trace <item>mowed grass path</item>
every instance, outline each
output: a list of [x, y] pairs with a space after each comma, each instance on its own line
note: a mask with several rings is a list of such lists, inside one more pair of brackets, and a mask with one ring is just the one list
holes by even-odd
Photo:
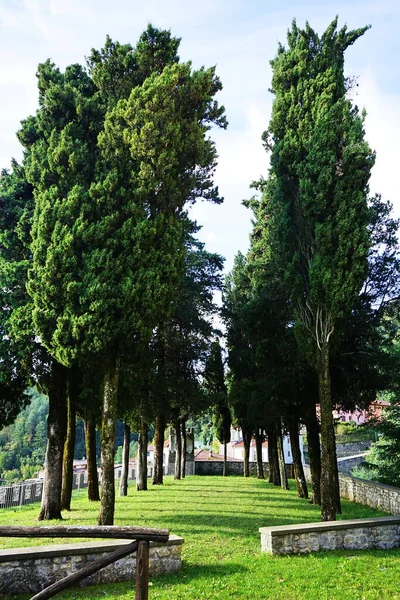
[[[184, 537], [183, 568], [178, 575], [151, 578], [150, 599], [174, 600], [183, 599], [197, 600], [201, 599], [218, 600], [236, 599], [323, 600], [400, 600], [400, 550], [384, 551], [352, 551], [328, 552], [302, 556], [274, 557], [261, 553], [258, 527], [263, 526], [319, 521], [319, 510], [306, 501], [298, 499], [292, 481], [289, 493], [254, 478], [191, 476], [179, 482], [167, 477], [163, 487], [150, 487], [149, 491], [138, 493], [131, 487], [127, 498], [117, 498], [115, 524], [169, 528], [170, 532]], [[134, 597], [133, 583], [120, 583], [71, 590], [55, 596], [61, 600], [92, 600], [109, 599], [130, 600]], [[74, 496], [73, 509], [60, 524], [77, 525], [96, 524], [98, 505], [88, 503], [82, 490], [79, 497]], [[37, 525], [37, 505], [17, 512], [0, 512], [0, 524]], [[361, 518], [383, 514], [344, 500], [342, 518]], [[13, 546], [32, 545], [29, 541], [20, 539], [13, 542]], [[0, 539], [2, 548], [10, 544], [10, 540]], [[48, 540], [36, 540], [36, 543], [47, 544]]]

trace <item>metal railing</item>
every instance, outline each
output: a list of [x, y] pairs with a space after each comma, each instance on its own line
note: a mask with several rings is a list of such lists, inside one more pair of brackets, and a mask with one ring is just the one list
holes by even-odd
[[36, 502], [40, 502], [42, 498], [43, 486], [43, 480], [38, 479], [34, 481], [24, 482], [0, 487], [0, 509], [13, 509], [27, 505]]
[[0, 537], [19, 537], [70, 538], [85, 538], [120, 539], [129, 539], [133, 542], [113, 551], [81, 569], [57, 581], [32, 597], [30, 600], [46, 600], [109, 565], [131, 554], [136, 552], [136, 583], [135, 600], [148, 600], [149, 558], [149, 547], [150, 541], [165, 543], [169, 540], [169, 531], [165, 529], [155, 529], [136, 527], [98, 526], [64, 526], [14, 527], [0, 526]]

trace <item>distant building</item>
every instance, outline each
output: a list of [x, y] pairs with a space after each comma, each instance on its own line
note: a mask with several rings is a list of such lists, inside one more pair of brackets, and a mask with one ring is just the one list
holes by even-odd
[[357, 409], [353, 411], [345, 411], [338, 409], [333, 409], [333, 417], [341, 422], [352, 422], [358, 425], [364, 424], [372, 418], [377, 418], [381, 417], [384, 410], [386, 408], [391, 404], [387, 401], [381, 400], [377, 400], [370, 403], [368, 410], [361, 410]]

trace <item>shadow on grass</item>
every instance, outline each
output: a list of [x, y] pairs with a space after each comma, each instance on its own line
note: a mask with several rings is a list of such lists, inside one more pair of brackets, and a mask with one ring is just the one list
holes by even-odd
[[[205, 565], [185, 564], [184, 561], [181, 571], [175, 574], [166, 575], [150, 576], [150, 584], [153, 588], [167, 588], [172, 585], [187, 585], [209, 579], [219, 579], [240, 573], [244, 573], [249, 572], [247, 568], [237, 563], [232, 563]], [[98, 598], [102, 596], [116, 598], [121, 594], [133, 588], [134, 581], [126, 582], [93, 585], [82, 588], [72, 587], [56, 596], [59, 600], [70, 600], [77, 597], [82, 598]], [[10, 595], [1, 596], [1, 600], [29, 600], [32, 594]]]

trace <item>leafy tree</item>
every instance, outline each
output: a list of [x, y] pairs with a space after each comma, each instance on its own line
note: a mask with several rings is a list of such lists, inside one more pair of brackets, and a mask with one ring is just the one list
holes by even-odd
[[[218, 190], [213, 186], [212, 175], [216, 162], [215, 145], [206, 135], [213, 123], [225, 128], [224, 110], [213, 99], [221, 85], [213, 70], [192, 71], [190, 65], [174, 64], [152, 74], [131, 90], [129, 98], [109, 107], [105, 101], [104, 89], [97, 89], [95, 72], [104, 74], [118, 56], [130, 58], [130, 48], [111, 47], [100, 56], [98, 70], [93, 69], [93, 80], [80, 65], [71, 65], [63, 74], [48, 61], [39, 67], [39, 112], [24, 122], [19, 138], [28, 150], [27, 171], [29, 179], [34, 186], [36, 203], [32, 234], [33, 265], [30, 274], [29, 289], [34, 305], [33, 316], [37, 332], [53, 357], [68, 367], [79, 361], [84, 364], [102, 364], [104, 369], [104, 388], [102, 430], [103, 493], [99, 521], [103, 524], [112, 524], [114, 504], [114, 421], [116, 416], [120, 366], [131, 348], [140, 340], [150, 339], [151, 332], [162, 316], [168, 314], [182, 270], [184, 255], [182, 216], [185, 204], [199, 197], [219, 202]], [[117, 65], [130, 76], [131, 69], [122, 61]]]
[[[19, 480], [33, 477], [43, 466], [46, 448], [46, 420], [48, 413], [48, 397], [38, 393], [33, 388], [27, 391], [29, 403], [17, 416], [14, 423], [0, 430], [0, 477], [10, 481], [10, 477]], [[8, 472], [13, 471], [12, 477]]]
[[[0, 315], [0, 427], [4, 427], [15, 419], [21, 408], [30, 398], [24, 393], [32, 374], [32, 344], [31, 331], [26, 332], [27, 326], [23, 327], [20, 314], [24, 307], [26, 299], [25, 283], [29, 261], [29, 226], [33, 204], [32, 187], [27, 183], [23, 169], [16, 161], [12, 161], [12, 172], [2, 171], [0, 179], [0, 297], [2, 309]], [[16, 336], [14, 334], [17, 327], [21, 329]]]
[[218, 339], [211, 344], [210, 354], [206, 363], [204, 374], [204, 383], [209, 396], [212, 409], [213, 423], [216, 436], [220, 443], [224, 445], [224, 459], [223, 476], [227, 475], [226, 469], [227, 457], [227, 445], [230, 441], [230, 431], [232, 422], [228, 399], [222, 355], [222, 350]]
[[379, 439], [372, 444], [368, 460], [370, 466], [374, 472], [377, 480], [383, 483], [400, 487], [400, 405], [394, 404], [385, 410], [383, 416], [375, 425], [376, 429], [380, 434]]
[[345, 26], [338, 31], [336, 18], [320, 38], [307, 22], [304, 30], [299, 29], [294, 21], [288, 35], [288, 47], [279, 46], [277, 57], [271, 62], [273, 70], [272, 88], [275, 96], [269, 130], [264, 135], [265, 146], [271, 150], [271, 167], [269, 179], [269, 191], [274, 207], [277, 236], [281, 241], [280, 249], [287, 265], [285, 279], [292, 303], [299, 344], [312, 363], [318, 376], [321, 413], [322, 465], [321, 486], [323, 520], [335, 520], [338, 505], [337, 469], [332, 411], [330, 364], [333, 338], [340, 332], [343, 321], [354, 306], [366, 275], [369, 243], [368, 227], [369, 217], [367, 203], [368, 181], [375, 158], [364, 138], [363, 117], [346, 96], [347, 85], [343, 72], [345, 50], [364, 34], [367, 27], [348, 32]]

